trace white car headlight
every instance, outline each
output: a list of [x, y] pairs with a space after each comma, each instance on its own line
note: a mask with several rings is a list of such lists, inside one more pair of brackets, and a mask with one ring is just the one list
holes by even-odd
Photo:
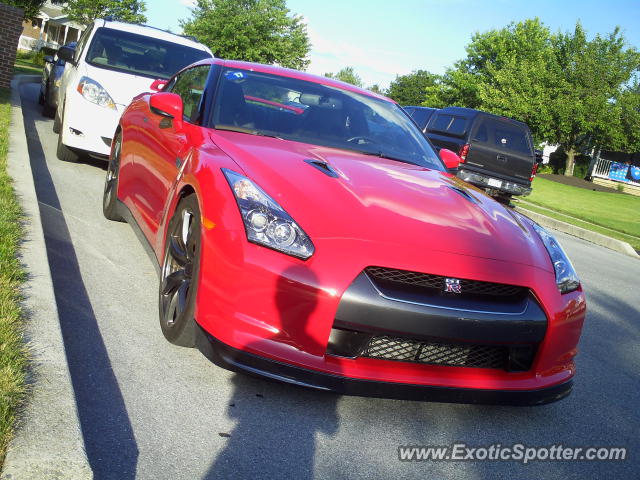
[[557, 287], [561, 293], [567, 293], [576, 290], [580, 285], [580, 280], [569, 259], [564, 251], [553, 235], [535, 222], [531, 222], [532, 226], [537, 232], [546, 248], [554, 267]]
[[222, 170], [230, 185], [237, 202], [244, 224], [248, 241], [264, 246], [301, 259], [307, 259], [312, 256], [315, 250], [313, 244], [308, 236], [297, 224], [286, 211], [253, 182], [244, 176], [226, 168]]
[[107, 108], [116, 109], [115, 103], [106, 90], [96, 81], [83, 76], [80, 80], [76, 90], [88, 101]]

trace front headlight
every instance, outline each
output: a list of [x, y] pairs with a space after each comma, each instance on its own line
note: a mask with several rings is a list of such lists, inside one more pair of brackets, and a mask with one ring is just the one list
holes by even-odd
[[106, 90], [97, 82], [87, 77], [82, 77], [77, 87], [77, 91], [88, 101], [101, 106], [113, 109], [115, 109], [115, 103]]
[[314, 246], [307, 235], [290, 216], [287, 212], [254, 183], [246, 177], [228, 169], [222, 169], [230, 185], [238, 204], [245, 228], [248, 241], [268, 247], [286, 254], [306, 260], [314, 254]]
[[535, 222], [530, 222], [542, 240], [552, 261], [554, 267], [557, 287], [561, 293], [567, 293], [576, 290], [580, 285], [579, 279], [569, 259], [564, 251], [553, 235]]

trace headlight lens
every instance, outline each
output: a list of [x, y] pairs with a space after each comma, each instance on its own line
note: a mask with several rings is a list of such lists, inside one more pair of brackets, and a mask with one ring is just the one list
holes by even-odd
[[552, 235], [545, 229], [536, 223], [530, 222], [542, 240], [545, 246], [553, 264], [558, 288], [561, 293], [567, 293], [575, 290], [579, 287], [580, 283], [578, 276], [573, 267], [569, 259], [562, 248], [553, 235]]
[[82, 77], [78, 85], [77, 90], [88, 101], [107, 108], [115, 109], [115, 103], [105, 89], [97, 82], [87, 77]]
[[265, 246], [289, 255], [303, 259], [307, 259], [313, 255], [314, 251], [313, 244], [307, 235], [289, 215], [289, 214], [252, 181], [245, 177], [231, 170], [222, 169], [230, 185], [238, 204], [245, 227], [247, 239], [251, 242]]

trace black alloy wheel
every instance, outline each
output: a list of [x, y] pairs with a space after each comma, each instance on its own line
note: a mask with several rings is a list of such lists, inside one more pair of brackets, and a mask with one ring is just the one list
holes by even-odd
[[195, 346], [195, 325], [194, 314], [200, 266], [200, 252], [201, 222], [199, 206], [195, 194], [191, 194], [180, 201], [173, 216], [169, 222], [165, 244], [165, 252], [161, 272], [161, 277], [159, 297], [159, 313], [162, 332], [168, 341], [179, 346], [191, 347]]

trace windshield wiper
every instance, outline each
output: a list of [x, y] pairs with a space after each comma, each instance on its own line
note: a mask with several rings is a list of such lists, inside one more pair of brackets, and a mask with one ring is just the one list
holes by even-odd
[[274, 138], [282, 140], [283, 138], [273, 134], [270, 134], [260, 130], [241, 127], [226, 125], [219, 125], [214, 127], [217, 130], [230, 131], [234, 132], [267, 137]]
[[419, 164], [406, 159], [396, 157], [386, 154], [381, 151], [375, 152], [368, 151], [354, 150], [365, 155], [374, 156], [387, 159], [418, 166], [423, 166]]

